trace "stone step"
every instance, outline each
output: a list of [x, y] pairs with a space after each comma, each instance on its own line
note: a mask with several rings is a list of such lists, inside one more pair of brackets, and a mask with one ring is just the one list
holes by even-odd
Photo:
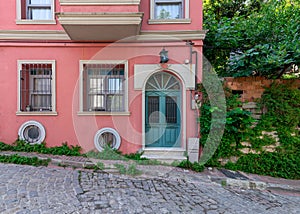
[[179, 161], [186, 160], [185, 154], [185, 150], [184, 150], [180, 148], [176, 149], [172, 148], [168, 149], [158, 149], [152, 148], [154, 149], [148, 149], [144, 150], [144, 152], [142, 156], [143, 157], [150, 159], [156, 160], [167, 163], [171, 163], [175, 161]]
[[187, 159], [186, 157], [182, 155], [183, 156], [165, 155], [164, 156], [158, 155], [144, 155], [143, 153], [142, 157], [153, 160], [157, 160], [164, 163], [168, 163], [170, 164], [174, 162], [174, 161], [178, 161], [180, 162]]
[[169, 149], [158, 149], [152, 148], [154, 149], [145, 149], [143, 155], [151, 155], [168, 156], [184, 156], [185, 152], [185, 150], [180, 148], [176, 149], [173, 148]]

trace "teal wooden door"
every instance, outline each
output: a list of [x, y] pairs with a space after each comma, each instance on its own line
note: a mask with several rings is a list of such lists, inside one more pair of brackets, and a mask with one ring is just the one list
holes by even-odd
[[151, 77], [150, 78], [146, 86], [145, 101], [145, 105], [146, 109], [145, 114], [146, 121], [145, 122], [145, 147], [180, 147], [181, 137], [181, 117], [180, 113], [181, 99], [180, 85], [178, 80], [170, 74], [166, 73], [158, 73]]

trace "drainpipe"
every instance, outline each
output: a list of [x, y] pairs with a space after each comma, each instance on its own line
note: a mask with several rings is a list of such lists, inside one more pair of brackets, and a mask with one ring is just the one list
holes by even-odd
[[193, 48], [192, 50], [194, 43], [192, 41], [188, 41], [185, 43], [189, 46], [190, 50], [190, 63], [192, 67], [193, 61], [193, 55], [195, 55], [195, 91], [197, 90], [197, 86], [198, 72], [198, 53], [197, 51], [193, 51]]
[[[193, 57], [195, 54], [195, 83], [194, 88], [195, 86], [194, 93], [195, 91], [194, 96], [192, 90], [190, 90], [191, 95], [191, 99], [194, 99], [196, 106], [196, 108], [200, 107], [198, 102], [199, 96], [197, 92], [197, 88], [198, 88], [197, 84], [198, 76], [198, 53], [197, 51], [193, 51], [193, 47], [194, 43], [192, 41], [188, 41], [185, 43], [189, 46], [190, 50], [190, 65], [192, 70], [193, 62]], [[200, 131], [198, 125], [196, 125], [196, 129], [197, 137], [200, 138]], [[199, 143], [199, 153], [198, 160], [199, 160], [201, 152], [201, 147]], [[198, 110], [197, 108], [196, 111], [196, 115], [197, 117], [200, 115], [200, 111], [198, 115]], [[187, 150], [189, 149], [186, 146]]]

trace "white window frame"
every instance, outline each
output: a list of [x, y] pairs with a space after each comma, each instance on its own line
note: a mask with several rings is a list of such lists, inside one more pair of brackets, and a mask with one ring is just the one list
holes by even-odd
[[[22, 9], [21, 0], [16, 0], [16, 24], [56, 24], [55, 15], [55, 0], [51, 0], [51, 19], [47, 20], [38, 20], [26, 19], [22, 19]], [[27, 7], [26, 10], [27, 12]]]
[[[183, 24], [187, 23], [191, 23], [189, 11], [189, 4], [190, 0], [182, 0], [183, 11], [182, 9], [183, 17], [179, 19], [155, 19], [155, 12], [156, 0], [150, 0], [150, 19], [148, 20], [148, 24], [170, 24], [183, 23]], [[164, 2], [181, 2], [180, 0], [161, 0]]]
[[[128, 66], [128, 61], [126, 60], [80, 60], [79, 63], [79, 72], [80, 76], [79, 85], [79, 110], [78, 115], [130, 115], [129, 109], [128, 106], [128, 71], [129, 73]], [[84, 105], [83, 96], [84, 91], [83, 86], [83, 79], [84, 65], [86, 64], [124, 64], [124, 111], [119, 111], [121, 112], [115, 111], [110, 112], [108, 111], [84, 111], [83, 108]]]
[[[18, 92], [17, 99], [17, 115], [57, 115], [56, 108], [56, 61], [54, 60], [18, 60], [17, 63], [18, 83], [18, 88], [17, 94]], [[20, 101], [21, 99], [21, 75], [22, 65], [24, 64], [51, 64], [52, 66], [52, 73], [51, 92], [52, 97], [51, 101], [52, 103], [52, 107], [51, 111], [21, 111], [21, 105]]]

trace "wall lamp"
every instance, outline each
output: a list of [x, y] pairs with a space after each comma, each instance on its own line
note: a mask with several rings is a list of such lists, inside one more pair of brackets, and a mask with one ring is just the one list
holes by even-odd
[[168, 55], [168, 51], [164, 48], [160, 51], [159, 56], [160, 54], [160, 63], [167, 63], [169, 60]]

